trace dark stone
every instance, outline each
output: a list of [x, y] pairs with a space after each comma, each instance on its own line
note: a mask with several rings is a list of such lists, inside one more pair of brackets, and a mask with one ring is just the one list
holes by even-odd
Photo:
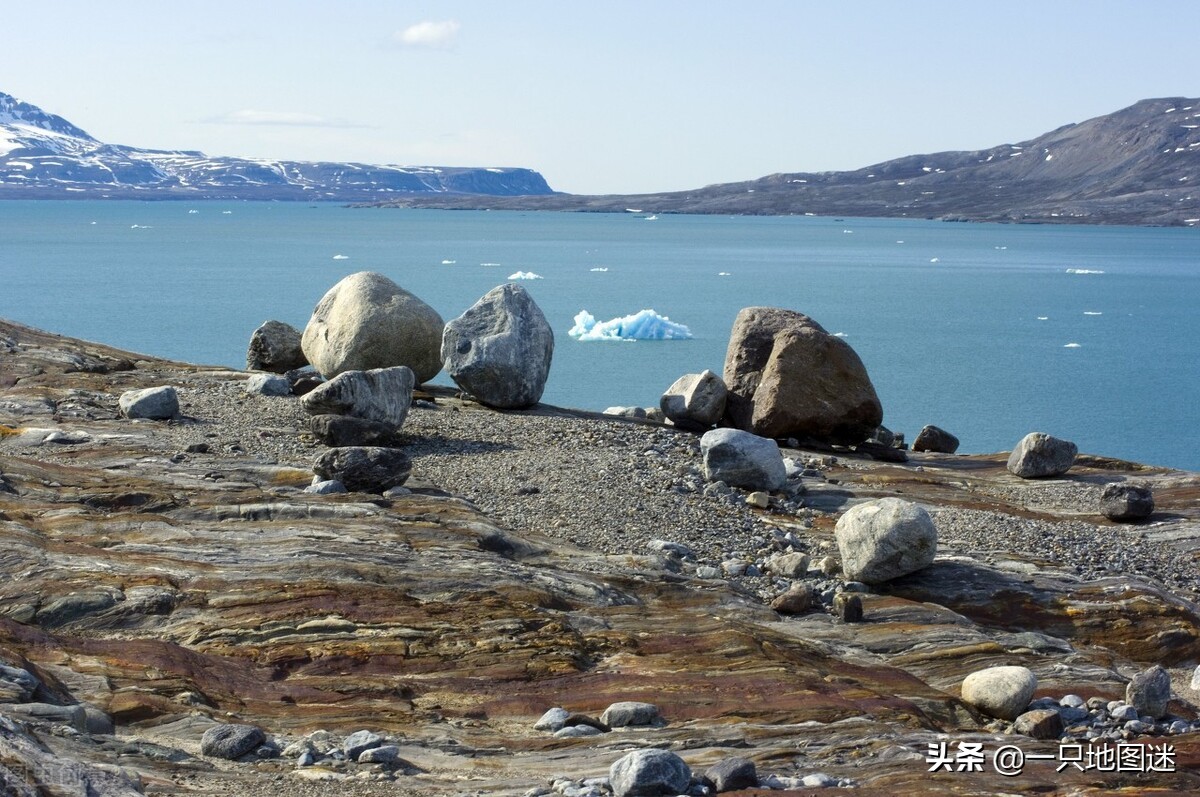
[[1153, 513], [1155, 504], [1151, 489], [1147, 486], [1125, 483], [1114, 483], [1106, 486], [1100, 498], [1100, 511], [1107, 518], [1117, 521], [1136, 521], [1145, 519]]
[[393, 448], [401, 445], [401, 439], [395, 427], [383, 422], [349, 416], [325, 414], [311, 417], [310, 428], [315, 437], [324, 444], [333, 447], [360, 446], [373, 446]]
[[203, 755], [230, 760], [235, 760], [261, 746], [266, 740], [264, 733], [259, 728], [249, 725], [225, 724], [212, 727], [203, 734], [201, 741], [201, 751]]
[[1024, 713], [1017, 717], [1013, 726], [1014, 732], [1036, 739], [1058, 739], [1064, 729], [1062, 718], [1058, 711], [1053, 709], [1036, 709]]
[[958, 448], [960, 441], [956, 436], [934, 425], [925, 425], [918, 434], [912, 445], [912, 450], [916, 452], [927, 452], [953, 454]]
[[1135, 708], [1140, 716], [1149, 716], [1155, 719], [1159, 719], [1166, 715], [1171, 695], [1171, 680], [1167, 671], [1161, 665], [1155, 665], [1134, 676], [1126, 688], [1126, 703]]
[[835, 614], [844, 622], [850, 623], [863, 621], [863, 607], [861, 597], [857, 594], [843, 592], [835, 595], [833, 603]]
[[719, 793], [756, 787], [758, 783], [756, 768], [755, 764], [748, 759], [742, 757], [726, 758], [710, 767], [705, 771], [704, 775], [713, 785], [715, 791]]
[[277, 321], [267, 321], [254, 331], [249, 344], [246, 359], [246, 370], [259, 370], [281, 374], [306, 365], [307, 361], [301, 348], [301, 333], [290, 325]]
[[782, 614], [800, 614], [805, 612], [813, 605], [813, 589], [808, 583], [794, 584], [788, 591], [776, 597], [771, 604], [772, 609]]
[[563, 727], [570, 727], [578, 725], [586, 725], [597, 729], [603, 732], [611, 732], [611, 727], [601, 721], [586, 714], [576, 712], [568, 715], [563, 721]]
[[869, 441], [855, 445], [854, 450], [858, 453], [867, 455], [875, 460], [885, 462], [903, 463], [908, 461], [908, 456], [904, 449]]
[[412, 467], [410, 458], [403, 451], [394, 448], [353, 446], [333, 448], [317, 457], [313, 465], [313, 471], [323, 480], [337, 480], [342, 482], [349, 491], [380, 493], [389, 488], [401, 485], [408, 479]]

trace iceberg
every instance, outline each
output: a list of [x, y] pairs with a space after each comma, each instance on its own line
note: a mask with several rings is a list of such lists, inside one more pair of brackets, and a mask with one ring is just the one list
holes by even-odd
[[651, 309], [643, 309], [637, 313], [605, 321], [598, 321], [587, 310], [581, 310], [574, 318], [574, 326], [567, 332], [570, 336], [581, 341], [614, 340], [676, 340], [693, 338], [689, 328], [685, 325], [677, 323]]
[[532, 272], [518, 271], [508, 277], [509, 280], [527, 280], [542, 279], [542, 276]]

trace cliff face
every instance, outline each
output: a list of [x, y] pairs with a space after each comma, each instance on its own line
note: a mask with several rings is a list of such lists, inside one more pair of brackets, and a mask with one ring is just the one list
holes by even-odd
[[928, 218], [979, 221], [1195, 226], [1200, 220], [1200, 99], [1169, 98], [1146, 100], [1112, 114], [1069, 125], [1030, 140], [981, 150], [914, 155], [846, 172], [776, 174], [747, 182], [713, 185], [688, 191], [642, 195], [589, 197], [561, 195], [534, 200], [510, 200], [486, 203], [467, 197], [396, 202], [415, 206], [529, 208], [618, 212], [629, 206], [656, 213], [706, 213], [763, 215], [830, 215]]
[[541, 175], [530, 169], [406, 166], [213, 157], [194, 151], [161, 151], [103, 143], [61, 117], [0, 92], [0, 198], [86, 198], [151, 199], [162, 198], [362, 201], [399, 194], [466, 193], [502, 196], [553, 193]]
[[[1187, 555], [1200, 535], [1200, 476], [1089, 457], [1062, 479], [1027, 483], [1006, 473], [1003, 456], [912, 454], [910, 463], [884, 463], [847, 453], [786, 452], [811, 462], [800, 511], [762, 510], [673, 487], [699, 463], [693, 434], [549, 408], [503, 415], [445, 394], [422, 396], [403, 429], [415, 464], [407, 496], [304, 494], [319, 446], [307, 432], [298, 399], [244, 394], [245, 373], [150, 359], [9, 324], [0, 326], [0, 662], [36, 675], [42, 685], [22, 698], [0, 689], [0, 715], [23, 716], [15, 704], [89, 705], [115, 719], [118, 738], [92, 728], [70, 734], [33, 720], [23, 730], [0, 719], [0, 766], [29, 774], [57, 759], [101, 784], [115, 765], [186, 793], [306, 794], [373, 793], [360, 775], [384, 778], [378, 793], [443, 794], [470, 787], [489, 794], [520, 794], [555, 777], [599, 776], [632, 746], [675, 749], [696, 772], [731, 754], [751, 757], [764, 778], [822, 772], [854, 781], [857, 794], [944, 794], [1118, 789], [1131, 775], [1029, 764], [1017, 779], [993, 771], [928, 773], [927, 750], [941, 738], [998, 747], [992, 724], [958, 698], [963, 677], [986, 666], [1022, 664], [1037, 673], [1040, 696], [1123, 699], [1126, 678], [1152, 664], [1166, 664], [1176, 681], [1173, 714], [1194, 717], [1186, 676], [1200, 654], [1196, 567]], [[928, 506], [939, 526], [939, 556], [932, 567], [863, 594], [864, 623], [841, 623], [825, 608], [785, 617], [765, 605], [779, 579], [700, 569], [739, 557], [751, 563], [790, 546], [819, 557], [833, 552], [832, 522], [847, 505], [878, 496], [901, 496]], [[293, 757], [216, 765], [199, 754], [199, 735], [216, 723], [258, 724], [284, 744], [319, 728], [342, 735], [365, 727], [395, 737], [407, 766], [393, 772], [335, 762], [300, 768]], [[625, 699], [657, 704], [667, 725], [561, 740], [532, 727], [552, 705], [592, 714]], [[1101, 484], [1128, 477], [1153, 484], [1159, 507], [1149, 527], [1116, 527], [1092, 509]], [[1140, 737], [1174, 744], [1179, 771], [1137, 775], [1138, 787], [1200, 791], [1200, 736]], [[119, 418], [116, 399], [125, 390], [165, 384], [178, 389], [182, 414], [171, 422]], [[695, 559], [680, 559], [643, 543], [649, 535], [687, 541]], [[1059, 742], [1007, 736], [1028, 753], [1056, 754]], [[673, 526], [670, 518], [692, 506], [710, 521]]]

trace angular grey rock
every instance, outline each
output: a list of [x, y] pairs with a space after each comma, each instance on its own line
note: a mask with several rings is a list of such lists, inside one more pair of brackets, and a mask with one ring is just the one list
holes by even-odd
[[265, 322], [252, 333], [246, 356], [246, 370], [259, 370], [280, 374], [302, 367], [308, 363], [301, 346], [301, 332], [290, 325], [279, 321], [271, 320]]
[[1014, 720], [1026, 710], [1037, 687], [1037, 678], [1029, 668], [1018, 666], [1000, 666], [974, 672], [967, 676], [962, 683], [961, 694], [963, 700], [985, 714], [1001, 719]]
[[631, 701], [624, 701], [610, 704], [602, 714], [600, 720], [611, 728], [637, 726], [646, 726], [655, 724], [660, 718], [660, 713], [658, 707], [650, 703]]
[[564, 727], [564, 723], [570, 712], [560, 707], [554, 707], [546, 711], [533, 726], [535, 730], [555, 732]]
[[23, 703], [28, 701], [41, 685], [40, 680], [26, 669], [0, 664], [0, 703]]
[[786, 471], [779, 448], [775, 441], [736, 429], [722, 428], [705, 432], [700, 441], [705, 477], [709, 482], [722, 481], [728, 484], [753, 490], [764, 490], [771, 492], [781, 489], [786, 482]]
[[331, 288], [318, 303], [302, 335], [302, 347], [307, 360], [328, 379], [347, 370], [369, 370], [403, 365], [413, 370], [417, 383], [427, 382], [441, 370], [440, 348], [444, 321], [434, 309], [383, 275], [371, 272], [359, 272], [346, 277]]
[[1057, 739], [1062, 733], [1064, 729], [1062, 717], [1059, 712], [1053, 709], [1036, 709], [1022, 713], [1015, 719], [1012, 731], [1036, 739]]
[[842, 591], [834, 596], [833, 604], [835, 615], [844, 622], [848, 623], [861, 622], [864, 616], [862, 600], [860, 595]]
[[808, 572], [810, 557], [802, 552], [774, 553], [765, 563], [765, 568], [767, 572], [786, 578], [796, 578], [804, 576]]
[[342, 749], [348, 760], [357, 761], [362, 753], [368, 750], [380, 747], [385, 741], [384, 737], [376, 733], [364, 729], [350, 734], [343, 742]]
[[376, 763], [388, 765], [395, 765], [401, 761], [400, 754], [400, 748], [396, 745], [383, 745], [381, 746], [372, 748], [365, 750], [359, 754], [356, 760], [360, 763]]
[[221, 724], [208, 729], [201, 738], [201, 751], [203, 755], [230, 760], [235, 760], [259, 747], [266, 741], [264, 733], [255, 726], [236, 724]]
[[956, 451], [960, 443], [959, 439], [952, 434], [934, 425], [927, 425], [920, 430], [912, 445], [912, 450], [916, 452], [928, 452], [952, 454]]
[[345, 371], [307, 393], [301, 400], [302, 406], [311, 415], [341, 415], [376, 421], [398, 428], [402, 426], [411, 407], [414, 384], [414, 374], [406, 365], [365, 371]]
[[309, 422], [310, 429], [315, 437], [329, 447], [363, 446], [397, 447], [401, 445], [402, 439], [395, 427], [383, 422], [342, 415], [323, 414], [312, 416]]
[[657, 749], [645, 749], [632, 751], [610, 766], [609, 777], [615, 797], [639, 797], [645, 795], [679, 795], [687, 791], [691, 782], [691, 770], [679, 756], [669, 751]]
[[735, 757], [721, 760], [707, 769], [703, 775], [712, 783], [717, 793], [741, 790], [758, 786], [758, 780], [756, 767], [753, 761], [742, 757]]
[[376, 447], [340, 447], [330, 449], [317, 457], [313, 465], [313, 471], [324, 480], [336, 480], [342, 482], [348, 491], [380, 493], [389, 488], [402, 485], [410, 475], [412, 466], [410, 458], [400, 449]]
[[1154, 666], [1134, 676], [1126, 687], [1126, 703], [1135, 708], [1140, 716], [1149, 716], [1157, 720], [1165, 716], [1171, 696], [1171, 681], [1169, 673], [1159, 665]]
[[699, 374], [686, 374], [674, 382], [660, 398], [661, 412], [680, 429], [701, 432], [711, 428], [721, 419], [725, 411], [727, 389], [722, 379], [710, 370], [706, 370]]
[[1105, 486], [1100, 499], [1100, 512], [1107, 518], [1117, 521], [1136, 521], [1145, 519], [1153, 513], [1155, 504], [1151, 489], [1147, 486], [1128, 483], [1113, 483]]
[[549, 374], [554, 347], [554, 332], [537, 305], [523, 286], [507, 283], [490, 291], [459, 317], [446, 324], [441, 341], [441, 358], [447, 371], [456, 384], [482, 404], [503, 409], [517, 409], [533, 406], [540, 400]]
[[315, 481], [304, 489], [304, 493], [324, 495], [335, 494], [340, 494], [348, 492], [345, 486], [341, 481], [335, 480], [322, 480]]
[[564, 726], [553, 733], [556, 738], [580, 738], [601, 735], [603, 731], [593, 726], [587, 725]]
[[87, 730], [87, 714], [83, 705], [60, 705], [38, 702], [9, 704], [4, 707], [6, 712], [28, 718], [45, 722], [66, 725], [82, 732]]
[[734, 427], [772, 438], [797, 437], [835, 444], [854, 445], [870, 438], [882, 421], [883, 409], [861, 359], [843, 339], [830, 334], [814, 320], [795, 311], [766, 307], [742, 308], [734, 322], [724, 365], [724, 381], [728, 389], [726, 416]]
[[246, 393], [274, 397], [280, 397], [292, 395], [291, 383], [287, 378], [276, 374], [261, 373], [251, 375], [244, 383], [243, 387]]
[[178, 396], [174, 387], [162, 386], [124, 392], [119, 399], [120, 412], [124, 417], [132, 419], [149, 419], [162, 420], [174, 418], [179, 412]]
[[646, 409], [638, 407], [612, 406], [605, 409], [602, 414], [607, 415], [640, 419], [647, 419]]
[[812, 586], [806, 583], [794, 584], [794, 585], [785, 592], [777, 597], [771, 602], [770, 607], [781, 614], [802, 614], [812, 607], [815, 598]]
[[1066, 473], [1073, 464], [1078, 451], [1077, 447], [1074, 443], [1056, 438], [1040, 432], [1034, 432], [1025, 436], [1012, 451], [1007, 462], [1007, 468], [1009, 472], [1022, 478], [1036, 478], [1058, 476]]
[[85, 714], [85, 718], [84, 723], [86, 732], [90, 734], [109, 735], [113, 734], [115, 730], [114, 723], [110, 715], [97, 707], [89, 704], [81, 704]]
[[674, 558], [694, 561], [696, 557], [694, 551], [689, 547], [681, 543], [674, 542], [660, 539], [652, 539], [647, 544], [647, 549], [651, 551], [661, 553]]
[[922, 506], [896, 498], [884, 498], [854, 506], [840, 517], [835, 527], [835, 536], [841, 556], [843, 571], [847, 579], [877, 584], [917, 571], [932, 563], [937, 550], [937, 532], [931, 517]]

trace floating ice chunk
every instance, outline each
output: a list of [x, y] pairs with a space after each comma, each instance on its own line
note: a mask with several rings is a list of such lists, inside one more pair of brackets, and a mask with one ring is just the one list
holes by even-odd
[[1083, 315], [1092, 316], [1098, 316], [1102, 315], [1102, 312], [1098, 311], [1084, 311]]
[[232, 211], [230, 210], [229, 210], [222, 211], [222, 214], [225, 215], [231, 215], [232, 213]]
[[937, 263], [939, 262], [939, 258], [935, 257], [928, 262], [933, 263]]
[[847, 333], [841, 332], [832, 333], [834, 337], [844, 338], [848, 337]]
[[198, 214], [199, 210], [194, 209], [190, 209], [189, 211], [188, 209], [188, 214]]
[[1106, 271], [1081, 268], [1068, 268], [1065, 273], [1072, 274], [1104, 274]]
[[842, 232], [844, 234], [853, 234], [854, 231], [849, 229], [843, 229]]
[[334, 260], [346, 260], [350, 257], [342, 254], [341, 254], [336, 254], [331, 258]]
[[591, 272], [607, 272], [609, 269], [606, 267], [595, 267], [590, 269]]
[[1080, 348], [1082, 344], [1071, 342], [1064, 345], [1064, 348]]
[[723, 272], [718, 272], [717, 276], [731, 276], [731, 272], [721, 271]]
[[614, 340], [675, 340], [693, 338], [689, 328], [685, 325], [670, 321], [668, 317], [657, 314], [653, 309], [643, 309], [637, 313], [605, 321], [598, 321], [587, 310], [581, 310], [574, 318], [574, 325], [567, 333], [581, 341]]
[[533, 272], [518, 271], [513, 274], [509, 275], [508, 279], [513, 280], [528, 280], [543, 279], [543, 277]]
[[902, 240], [897, 240], [896, 243], [899, 244], [903, 244], [906, 243]]
[[659, 216], [655, 215], [645, 216], [645, 220], [657, 220]]
[[479, 265], [485, 267], [497, 267], [501, 265], [500, 263], [492, 262], [484, 262]]
[[153, 228], [149, 225], [145, 225], [133, 224], [130, 229], [148, 229]]
[[442, 259], [441, 264], [445, 265], [456, 264], [457, 262], [456, 260], [448, 259]]
[[1044, 316], [1039, 316], [1038, 315], [1037, 320], [1041, 321], [1048, 320], [1048, 317]]

